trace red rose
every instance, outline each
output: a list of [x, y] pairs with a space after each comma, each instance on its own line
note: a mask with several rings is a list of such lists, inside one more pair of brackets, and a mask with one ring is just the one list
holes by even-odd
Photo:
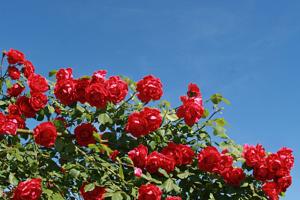
[[17, 99], [16, 104], [19, 108], [22, 114], [27, 118], [31, 118], [35, 117], [36, 113], [36, 111], [32, 108], [30, 103], [29, 102], [29, 98], [25, 96], [21, 96]]
[[292, 166], [293, 168], [294, 162], [294, 157], [292, 153], [293, 151], [291, 149], [284, 147], [280, 149], [277, 153], [277, 154], [282, 161], [283, 161], [284, 165], [284, 166], [287, 170], [291, 170]]
[[17, 50], [11, 49], [9, 51], [5, 53], [7, 57], [7, 60], [9, 64], [14, 64], [23, 63], [23, 62], [25, 59], [25, 57], [23, 53]]
[[73, 78], [72, 69], [73, 68], [67, 68], [65, 69], [59, 69], [57, 73], [56, 72], [56, 76], [57, 82], [62, 80], [71, 79]]
[[12, 121], [12, 120], [7, 119], [7, 117], [5, 117], [1, 112], [0, 123], [1, 121], [0, 128], [0, 135], [3, 134], [16, 135], [18, 126], [17, 127], [17, 123]]
[[8, 69], [8, 74], [10, 78], [14, 80], [18, 80], [20, 77], [20, 71], [14, 66], [9, 66]]
[[126, 126], [125, 127], [126, 132], [130, 133], [134, 136], [136, 137], [140, 137], [148, 134], [149, 132], [148, 127], [148, 123], [146, 119], [145, 119], [141, 113], [137, 112], [133, 112], [133, 113], [129, 115]]
[[114, 150], [109, 156], [112, 161], [115, 161], [120, 152], [118, 150]]
[[81, 146], [88, 146], [88, 144], [95, 144], [96, 142], [93, 135], [94, 132], [97, 132], [97, 130], [92, 124], [88, 123], [83, 123], [76, 127], [75, 130], [74, 130], [77, 143]]
[[27, 60], [25, 62], [24, 60], [22, 71], [25, 77], [28, 78], [33, 74], [34, 74], [35, 70], [35, 68], [31, 62]]
[[88, 87], [90, 83], [90, 79], [88, 78], [81, 78], [77, 80], [76, 89], [77, 94], [77, 98], [80, 103], [85, 103], [86, 101], [86, 95], [85, 91], [87, 87]]
[[8, 113], [11, 115], [21, 115], [21, 112], [19, 108], [16, 104], [10, 104], [8, 107]]
[[266, 155], [265, 149], [259, 144], [255, 145], [257, 146], [244, 145], [244, 147], [242, 155], [245, 159], [246, 161], [246, 165], [250, 167], [255, 167], [259, 165], [264, 162]]
[[160, 168], [164, 169], [167, 173], [169, 173], [175, 170], [176, 161], [175, 161], [173, 157], [164, 155], [162, 153], [161, 160], [162, 160]]
[[188, 85], [188, 89], [187, 96], [190, 97], [200, 97], [202, 100], [202, 96], [199, 88], [196, 84], [191, 83]]
[[8, 120], [16, 124], [17, 126], [17, 128], [24, 129], [26, 126], [25, 121], [21, 116], [17, 115], [8, 115], [7, 117], [7, 121]]
[[52, 147], [55, 143], [57, 136], [57, 131], [55, 125], [51, 122], [43, 122], [36, 127], [34, 128], [33, 133], [35, 141], [38, 144], [45, 147]]
[[128, 154], [129, 158], [133, 161], [134, 165], [135, 166], [139, 168], [144, 168], [146, 164], [148, 152], [148, 148], [145, 146], [141, 144], [139, 146], [128, 152]]
[[128, 87], [126, 82], [122, 80], [119, 76], [111, 76], [105, 83], [106, 87], [108, 91], [108, 97], [109, 101], [110, 101], [114, 104], [116, 104], [122, 101], [126, 96], [128, 92]]
[[202, 116], [204, 112], [204, 109], [202, 103], [202, 99], [198, 97], [192, 98], [187, 98], [186, 96], [182, 96], [180, 100], [184, 103], [178, 109], [176, 113], [179, 118], [184, 118], [185, 123], [189, 126], [193, 126]]
[[101, 70], [94, 72], [92, 76], [92, 81], [90, 82], [95, 83], [103, 83], [101, 84], [105, 83], [106, 79], [105, 76], [107, 75], [107, 71], [105, 70]]
[[198, 155], [198, 166], [200, 170], [207, 172], [211, 172], [215, 169], [213, 168], [217, 168], [219, 163], [221, 160], [221, 156], [217, 149], [215, 147], [209, 146], [200, 151]]
[[172, 142], [170, 142], [169, 141], [168, 146], [164, 147], [161, 152], [163, 154], [171, 157], [176, 161], [176, 165], [182, 165], [183, 159], [183, 155], [181, 149], [178, 148], [178, 145]]
[[284, 163], [283, 162], [278, 155], [279, 154], [271, 154], [266, 158], [266, 162], [269, 172], [274, 176], [275, 176], [277, 172], [278, 171], [282, 168], [284, 167]]
[[42, 193], [42, 189], [41, 184], [42, 180], [38, 178], [36, 178], [34, 179], [29, 180], [22, 182], [20, 182], [14, 192], [12, 200], [36, 200], [40, 199]]
[[108, 93], [106, 89], [104, 84], [100, 83], [94, 83], [90, 85], [86, 88], [86, 96], [87, 102], [92, 106], [96, 106], [94, 107], [99, 108], [103, 109], [106, 107], [108, 99]]
[[147, 128], [148, 132], [153, 132], [160, 128], [162, 121], [162, 117], [160, 113], [160, 110], [153, 108], [145, 107], [140, 113], [147, 121]]
[[30, 96], [29, 102], [31, 106], [35, 111], [39, 111], [39, 110], [44, 108], [46, 105], [48, 100], [46, 95], [42, 93], [33, 92], [32, 94], [31, 92], [31, 98]]
[[8, 96], [12, 97], [16, 97], [20, 95], [25, 89], [26, 88], [18, 83], [14, 83], [16, 84], [13, 84], [13, 86], [7, 89], [7, 92]]
[[182, 200], [182, 198], [177, 196], [169, 196], [164, 200]]
[[221, 154], [221, 159], [219, 163], [219, 165], [217, 165], [217, 167], [213, 169], [213, 172], [218, 173], [216, 174], [221, 174], [226, 172], [227, 170], [232, 168], [233, 162], [233, 157], [229, 155], [223, 154]]
[[70, 105], [76, 102], [77, 100], [76, 87], [76, 83], [75, 81], [71, 79], [67, 79], [56, 83], [54, 90], [55, 97], [63, 104], [66, 105]]
[[31, 91], [34, 92], [38, 92], [42, 93], [47, 91], [49, 88], [49, 86], [47, 80], [42, 76], [38, 74], [32, 74], [28, 79], [28, 84], [29, 86]]
[[152, 100], [159, 100], [163, 94], [162, 85], [162, 84], [159, 78], [157, 78], [151, 75], [148, 75], [141, 80], [137, 82], [137, 87], [136, 89], [138, 93], [137, 96], [142, 102], [146, 103]]
[[95, 186], [95, 188], [91, 191], [86, 192], [85, 193], [84, 188], [86, 184], [83, 184], [80, 189], [80, 193], [84, 200], [104, 200], [105, 188], [97, 186]]
[[241, 182], [245, 179], [245, 174], [243, 170], [244, 169], [239, 168], [235, 168], [231, 167], [230, 168], [226, 168], [228, 169], [222, 172], [222, 177], [223, 177], [225, 182], [230, 185], [237, 187], [240, 186]]
[[269, 172], [268, 166], [264, 163], [260, 163], [259, 165], [255, 166], [255, 167], [253, 171], [254, 178], [261, 181], [264, 181], [272, 179], [273, 175]]
[[292, 184], [292, 177], [289, 175], [282, 177], [277, 180], [277, 182], [278, 188], [280, 192], [286, 192], [287, 188]]
[[164, 154], [159, 153], [156, 151], [155, 151], [148, 155], [146, 164], [146, 168], [148, 172], [153, 173], [157, 173], [159, 168], [161, 168], [168, 172], [168, 173], [173, 171], [175, 169], [175, 165], [176, 163], [174, 159], [172, 157], [163, 155]]
[[160, 188], [155, 185], [151, 184], [141, 185], [138, 191], [139, 195], [138, 196], [138, 200], [161, 200], [162, 194], [162, 192]]
[[264, 182], [262, 189], [266, 195], [267, 196], [269, 197], [269, 200], [279, 200], [279, 196], [278, 198], [279, 193], [277, 189], [277, 184], [274, 182], [266, 182], [265, 184]]
[[182, 163], [183, 165], [192, 164], [193, 160], [195, 156], [195, 152], [187, 145], [179, 144], [178, 147], [182, 153]]

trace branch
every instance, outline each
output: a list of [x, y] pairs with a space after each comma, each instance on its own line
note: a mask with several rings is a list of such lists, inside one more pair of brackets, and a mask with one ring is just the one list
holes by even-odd
[[33, 131], [32, 130], [24, 129], [17, 129], [17, 133], [24, 134], [33, 134]]

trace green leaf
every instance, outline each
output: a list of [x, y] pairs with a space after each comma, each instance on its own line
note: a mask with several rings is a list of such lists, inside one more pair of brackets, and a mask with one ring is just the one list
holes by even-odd
[[75, 169], [71, 169], [69, 173], [72, 177], [76, 178], [80, 175], [80, 171], [79, 171]]
[[218, 104], [222, 101], [223, 97], [221, 94], [215, 93], [217, 94], [212, 95], [210, 98], [210, 100], [213, 102], [211, 103]]
[[84, 191], [87, 192], [91, 191], [95, 189], [95, 183], [90, 183], [86, 185], [85, 184]]
[[8, 104], [4, 101], [0, 101], [0, 106]]
[[60, 193], [56, 193], [52, 195], [51, 199], [54, 200], [64, 200], [65, 199]]
[[56, 75], [57, 71], [58, 70], [53, 70], [49, 72], [49, 77], [51, 77], [55, 75]]
[[219, 137], [224, 139], [228, 139], [228, 137], [226, 133], [225, 134], [226, 130], [224, 127], [220, 126], [216, 126], [212, 129], [214, 129], [213, 133], [215, 133], [213, 134]]
[[122, 193], [118, 191], [118, 192], [113, 193], [111, 197], [112, 200], [122, 200], [123, 198], [121, 194]]
[[215, 122], [218, 126], [222, 126], [222, 127], [226, 125], [227, 123], [225, 119], [223, 118], [218, 118], [214, 120], [216, 121]]
[[173, 190], [177, 192], [177, 194], [180, 190], [180, 187], [176, 185], [172, 179], [170, 178], [166, 180], [162, 185], [162, 187], [167, 193], [173, 191]]
[[120, 162], [119, 167], [119, 176], [122, 177], [120, 178], [124, 180], [124, 174], [122, 165]]
[[98, 118], [98, 122], [102, 124], [112, 124], [113, 122], [113, 121], [108, 114], [104, 113], [103, 113], [99, 115]]
[[166, 171], [164, 169], [160, 168], [157, 170], [167, 178], [169, 178], [170, 177]]
[[[174, 121], [178, 120], [179, 119], [175, 113], [168, 113], [166, 116], [167, 119], [173, 122]], [[175, 111], [174, 110], [174, 112], [175, 112]]]
[[10, 173], [9, 176], [9, 182], [10, 184], [15, 186], [18, 185], [18, 180], [15, 176], [14, 173]]

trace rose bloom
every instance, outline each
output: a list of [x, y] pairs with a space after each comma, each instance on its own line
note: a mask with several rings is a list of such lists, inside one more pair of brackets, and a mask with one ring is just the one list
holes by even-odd
[[256, 180], [264, 181], [269, 180], [270, 180], [274, 177], [273, 176], [269, 171], [267, 164], [265, 162], [263, 163], [262, 163], [256, 166], [253, 171], [253, 175]]
[[21, 96], [17, 99], [16, 104], [19, 108], [22, 114], [27, 118], [31, 118], [35, 117], [36, 113], [36, 112], [31, 106], [30, 101], [29, 103], [29, 98], [25, 96]]
[[77, 100], [76, 87], [76, 83], [75, 81], [71, 79], [66, 79], [68, 80], [63, 80], [55, 84], [54, 93], [55, 97], [63, 104], [66, 105], [70, 105], [76, 102]]
[[287, 170], [291, 170], [292, 166], [293, 168], [294, 162], [294, 157], [292, 153], [293, 152], [292, 149], [284, 147], [280, 149], [277, 153], [277, 154], [282, 161], [283, 161], [284, 165], [287, 169]]
[[56, 72], [56, 77], [57, 81], [65, 80], [67, 79], [71, 79], [73, 78], [72, 69], [73, 68], [68, 68], [64, 69], [59, 69], [57, 73]]
[[31, 93], [31, 97], [29, 98], [29, 102], [32, 108], [36, 111], [38, 111], [42, 109], [46, 106], [48, 100], [46, 95], [42, 93], [32, 92]]
[[269, 200], [279, 200], [279, 193], [277, 189], [277, 184], [274, 182], [267, 182], [263, 184], [262, 189], [266, 195], [267, 196], [269, 197]]
[[35, 70], [35, 68], [31, 62], [27, 60], [25, 62], [24, 60], [22, 71], [25, 77], [28, 78], [33, 74], [34, 74]]
[[135, 137], [140, 137], [149, 134], [148, 126], [148, 122], [147, 121], [140, 112], [134, 112], [129, 115], [125, 128], [126, 132], [130, 133]]
[[16, 104], [10, 104], [8, 107], [8, 113], [11, 115], [21, 115], [21, 112], [19, 108]]
[[40, 199], [42, 193], [42, 189], [41, 184], [42, 180], [39, 178], [34, 178], [36, 179], [32, 179], [22, 182], [20, 182], [17, 187], [14, 191], [13, 198], [11, 199], [16, 200], [36, 200]]
[[145, 107], [140, 113], [147, 121], [147, 128], [148, 132], [153, 132], [160, 128], [162, 121], [162, 117], [159, 110], [155, 108], [153, 108]]
[[126, 82], [122, 80], [119, 76], [113, 76], [109, 78], [105, 83], [108, 93], [108, 97], [109, 101], [110, 101], [114, 104], [116, 104], [122, 101], [126, 96], [128, 92], [128, 87]]
[[8, 96], [12, 97], [16, 97], [20, 95], [25, 89], [26, 88], [18, 83], [14, 83], [16, 84], [13, 84], [13, 86], [7, 89], [7, 92]]
[[108, 93], [106, 89], [104, 84], [100, 83], [94, 83], [90, 85], [86, 88], [86, 99], [88, 103], [92, 106], [96, 106], [94, 107], [99, 108], [103, 109], [106, 107], [108, 99]]
[[17, 67], [13, 66], [9, 66], [8, 69], [8, 74], [10, 78], [14, 80], [18, 80], [20, 77], [20, 72]]
[[190, 97], [200, 97], [202, 100], [202, 96], [199, 88], [196, 84], [191, 83], [188, 85], [188, 89], [187, 96]]
[[107, 71], [105, 70], [101, 70], [97, 71], [93, 73], [91, 82], [94, 83], [100, 83], [104, 84], [106, 80], [105, 76], [107, 75]]
[[97, 186], [95, 186], [94, 190], [86, 192], [85, 193], [84, 188], [86, 184], [83, 184], [80, 188], [80, 193], [84, 200], [104, 200], [105, 188]]
[[74, 130], [77, 143], [81, 146], [88, 146], [88, 144], [95, 144], [96, 142], [93, 135], [94, 132], [97, 132], [97, 130], [92, 124], [88, 123], [83, 123], [76, 127], [75, 130]]
[[177, 166], [178, 165], [182, 165], [183, 160], [183, 156], [182, 152], [183, 153], [178, 147], [178, 145], [172, 142], [170, 142], [169, 141], [168, 146], [164, 147], [161, 152], [162, 154], [172, 157], [175, 161]]
[[142, 168], [144, 168], [146, 164], [147, 160], [148, 150], [148, 148], [142, 144], [139, 145], [139, 146], [128, 152], [128, 156], [133, 162], [135, 167]]
[[28, 84], [30, 88], [31, 91], [34, 92], [38, 92], [42, 93], [47, 91], [49, 88], [49, 86], [47, 80], [42, 76], [38, 74], [32, 74], [28, 79]]
[[280, 192], [286, 192], [287, 188], [292, 184], [292, 177], [289, 175], [282, 177], [277, 180], [277, 184]]
[[230, 185], [237, 187], [239, 187], [241, 183], [245, 178], [245, 174], [242, 168], [236, 168], [230, 167], [223, 171], [222, 174], [221, 174], [224, 179], [225, 182]]
[[255, 167], [259, 165], [264, 162], [266, 155], [265, 149], [261, 146], [263, 145], [257, 144], [256, 146], [248, 145], [246, 145], [248, 144], [244, 145], [242, 156], [244, 157], [246, 161], [246, 165], [250, 167]]
[[164, 200], [182, 200], [182, 198], [178, 196], [169, 196]]
[[25, 120], [19, 115], [9, 115], [7, 116], [7, 120], [8, 120], [16, 124], [17, 126], [17, 128], [24, 129], [26, 127]]
[[9, 64], [14, 64], [23, 63], [23, 62], [25, 59], [25, 57], [23, 53], [17, 50], [11, 49], [9, 51], [5, 53], [7, 57], [7, 60]]
[[183, 165], [192, 164], [193, 160], [195, 156], [195, 152], [187, 145], [179, 144], [177, 148], [180, 149], [181, 153], [182, 151], [182, 163]]
[[213, 168], [217, 168], [219, 163], [221, 160], [221, 156], [217, 149], [215, 147], [209, 146], [200, 151], [198, 155], [198, 166], [200, 170], [207, 172], [211, 172], [215, 169]]
[[284, 163], [276, 153], [275, 153], [268, 155], [266, 159], [266, 163], [269, 171], [274, 177], [278, 171], [283, 168], [284, 168]]
[[153, 173], [157, 173], [159, 168], [161, 168], [168, 172], [168, 173], [172, 172], [175, 168], [176, 161], [175, 163], [175, 161], [172, 157], [168, 156], [162, 154], [157, 152], [158, 151], [155, 151], [148, 155], [147, 159], [146, 168], [148, 172]]
[[233, 157], [229, 155], [223, 154], [221, 154], [221, 159], [219, 163], [220, 164], [216, 166], [213, 170], [213, 172], [217, 173], [218, 174], [222, 174], [228, 171], [228, 169], [230, 170], [232, 169], [233, 161]]
[[159, 78], [157, 78], [151, 75], [147, 75], [149, 76], [146, 76], [141, 80], [137, 82], [137, 86], [136, 89], [138, 93], [137, 92], [137, 96], [142, 102], [146, 103], [152, 100], [159, 100], [163, 94], [162, 85], [162, 84]]
[[[17, 127], [17, 123], [10, 120], [6, 119], [6, 116], [4, 121], [2, 120], [4, 122], [1, 122], [0, 127], [0, 136], [1, 134], [16, 135], [18, 126]], [[3, 115], [2, 112], [1, 115]]]
[[55, 143], [57, 136], [57, 132], [56, 128], [52, 122], [43, 122], [36, 127], [34, 128], [33, 133], [35, 142], [40, 145], [46, 147], [52, 147]]
[[80, 103], [85, 103], [86, 101], [86, 95], [85, 91], [87, 87], [88, 87], [90, 83], [90, 79], [88, 78], [81, 78], [76, 80], [76, 86], [77, 98]]
[[155, 185], [151, 184], [141, 185], [138, 191], [138, 200], [161, 200], [162, 194], [162, 192], [160, 188]]

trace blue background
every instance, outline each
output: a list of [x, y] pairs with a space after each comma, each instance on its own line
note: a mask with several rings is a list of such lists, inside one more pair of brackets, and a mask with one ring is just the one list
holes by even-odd
[[293, 172], [293, 186], [288, 190], [285, 200], [299, 200], [300, 181], [299, 160], [299, 134], [300, 70], [299, 66], [300, 62], [300, 1], [258, 1], [252, 0], [236, 1], [210, 1], [192, 0], [188, 1], [166, 0], [118, 0], [103, 1], [99, 0], [67, 0], [61, 1], [23, 0], [21, 1], [0, 1], [0, 49], [16, 48], [24, 52], [37, 68], [38, 72], [45, 75], [52, 69], [63, 67], [73, 67], [76, 76], [89, 74], [98, 69], [108, 69], [109, 75], [124, 74], [136, 80], [150, 73], [160, 77], [164, 84], [164, 98], [172, 102], [173, 107], [179, 104], [179, 96], [185, 93], [188, 82], [195, 82], [200, 86], [205, 99], [215, 92], [221, 93], [231, 101], [232, 105], [227, 107], [224, 114], [230, 125], [228, 134], [240, 144], [248, 143], [253, 144], [262, 143], [268, 151], [276, 151], [284, 145], [294, 149], [296, 160]]

